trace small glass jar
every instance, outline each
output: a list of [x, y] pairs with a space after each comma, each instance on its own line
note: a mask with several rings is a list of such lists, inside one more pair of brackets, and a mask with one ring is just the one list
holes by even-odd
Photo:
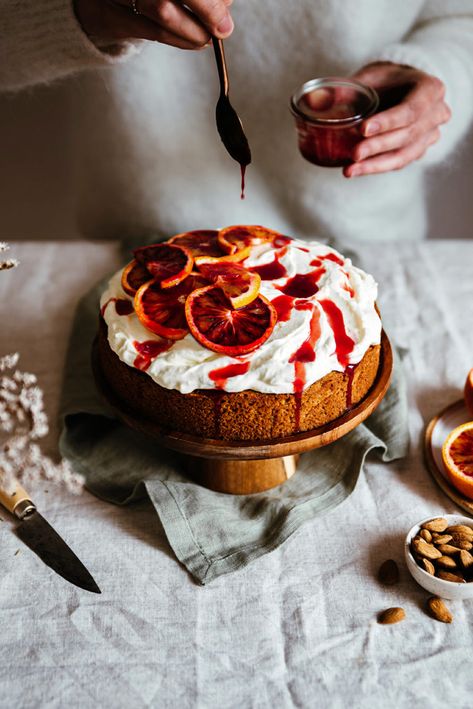
[[290, 106], [297, 127], [299, 150], [304, 158], [314, 164], [326, 167], [342, 167], [352, 163], [354, 146], [363, 139], [360, 129], [361, 122], [377, 111], [379, 99], [375, 90], [353, 79], [334, 77], [314, 79], [303, 84], [292, 96]]

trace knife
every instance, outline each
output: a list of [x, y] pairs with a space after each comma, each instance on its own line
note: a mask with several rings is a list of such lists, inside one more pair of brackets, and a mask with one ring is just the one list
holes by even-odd
[[9, 490], [0, 489], [0, 503], [20, 520], [20, 524], [16, 527], [16, 532], [20, 539], [34, 552], [40, 557], [43, 562], [66, 580], [85, 590], [96, 593], [101, 593], [100, 589], [90, 573], [66, 543], [41, 515], [28, 494], [17, 481], [13, 481]]

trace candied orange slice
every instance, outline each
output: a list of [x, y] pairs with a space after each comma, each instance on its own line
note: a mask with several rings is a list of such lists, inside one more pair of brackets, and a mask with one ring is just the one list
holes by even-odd
[[201, 263], [198, 266], [199, 270], [208, 281], [222, 288], [229, 299], [233, 308], [237, 309], [249, 304], [258, 296], [261, 282], [261, 277], [256, 273], [252, 272], [240, 265], [235, 263], [222, 262], [218, 261]]
[[186, 278], [191, 271], [193, 266], [193, 257], [189, 250], [184, 247], [176, 245], [164, 243], [165, 244], [155, 244], [138, 248], [133, 251], [135, 259], [149, 271], [159, 285], [163, 288], [169, 288], [177, 285]]
[[241, 250], [250, 248], [256, 245], [272, 241], [281, 235], [280, 233], [262, 226], [256, 225], [234, 225], [220, 230], [218, 234], [218, 241], [222, 249], [229, 254], [234, 254]]
[[234, 356], [244, 355], [257, 349], [270, 337], [277, 319], [276, 310], [264, 296], [260, 295], [247, 305], [238, 309], [233, 308], [229, 299], [223, 290], [217, 286], [211, 285], [194, 291], [188, 296], [185, 307], [186, 318], [191, 332], [195, 339], [206, 348], [218, 353]]
[[442, 447], [442, 456], [446, 469], [448, 477], [453, 485], [468, 498], [473, 499], [473, 421], [461, 425], [456, 428], [450, 433]]
[[205, 257], [218, 258], [225, 255], [218, 242], [218, 230], [195, 230], [193, 231], [185, 232], [177, 235], [171, 238], [168, 243], [184, 247], [190, 252], [193, 257]]
[[469, 372], [467, 376], [464, 388], [464, 398], [466, 406], [470, 415], [473, 417], [473, 367]]
[[160, 336], [172, 340], [179, 340], [186, 336], [189, 330], [186, 319], [185, 310], [186, 299], [191, 292], [208, 284], [204, 277], [199, 274], [192, 273], [183, 281], [174, 287], [162, 289], [157, 282], [150, 281], [139, 288], [134, 298], [134, 305], [135, 311], [140, 321], [147, 329]]
[[130, 296], [134, 296], [137, 290], [146, 282], [152, 280], [152, 277], [149, 271], [135, 259], [130, 262], [124, 269], [122, 273], [121, 284], [124, 291]]

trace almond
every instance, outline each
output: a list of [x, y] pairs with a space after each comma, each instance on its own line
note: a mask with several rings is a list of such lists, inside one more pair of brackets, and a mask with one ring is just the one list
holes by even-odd
[[397, 607], [393, 607], [385, 610], [379, 614], [378, 619], [378, 623], [383, 624], [393, 624], [401, 621], [405, 619], [405, 612], [403, 608]]
[[431, 536], [433, 536], [434, 544], [436, 545], [443, 544], [447, 544], [452, 540], [452, 536], [450, 535], [444, 535], [436, 533], [435, 533]]
[[468, 551], [464, 550], [460, 550], [460, 552], [459, 556], [461, 565], [466, 569], [470, 568], [473, 564], [473, 555]]
[[433, 618], [441, 622], [448, 623], [452, 623], [453, 617], [451, 613], [442, 600], [438, 597], [433, 596], [428, 599], [427, 603], [427, 607], [428, 611]]
[[438, 558], [442, 556], [441, 552], [434, 546], [428, 543], [420, 537], [415, 537], [412, 543], [414, 551], [420, 556], [433, 560]]
[[431, 532], [444, 532], [448, 525], [448, 521], [443, 518], [436, 518], [427, 522], [422, 525], [422, 529], [426, 529]]
[[451, 545], [447, 544], [441, 544], [437, 545], [437, 547], [442, 554], [447, 556], [456, 554], [460, 552], [460, 549]]
[[425, 558], [421, 558], [421, 567], [428, 573], [432, 575], [435, 575], [435, 568], [431, 561]]
[[462, 534], [456, 533], [452, 533], [452, 543], [459, 548], [469, 551], [473, 547], [473, 543], [468, 536]]
[[465, 579], [461, 576], [461, 572], [456, 570], [454, 574], [448, 571], [440, 569], [437, 573], [437, 577], [443, 580], [458, 583], [465, 583]]
[[429, 543], [432, 541], [432, 535], [430, 531], [426, 529], [421, 529], [419, 533], [419, 536]]
[[449, 556], [441, 556], [435, 560], [437, 565], [447, 569], [455, 569], [457, 566], [456, 562]]
[[393, 585], [398, 583], [400, 574], [399, 573], [399, 569], [397, 563], [393, 559], [389, 559], [384, 562], [381, 565], [378, 572], [378, 578], [381, 583], [385, 585]]
[[447, 532], [450, 533], [458, 533], [462, 534], [466, 536], [471, 540], [473, 540], [473, 528], [465, 525], [453, 525], [448, 527]]

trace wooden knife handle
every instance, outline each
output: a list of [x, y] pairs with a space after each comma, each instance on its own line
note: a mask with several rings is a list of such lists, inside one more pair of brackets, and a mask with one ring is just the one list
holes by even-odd
[[[14, 514], [20, 503], [30, 503], [31, 507], [34, 508], [31, 498], [28, 494], [16, 480], [12, 480], [8, 489], [0, 488], [0, 504], [4, 506], [8, 511]], [[25, 508], [25, 505], [21, 505], [22, 508]]]

